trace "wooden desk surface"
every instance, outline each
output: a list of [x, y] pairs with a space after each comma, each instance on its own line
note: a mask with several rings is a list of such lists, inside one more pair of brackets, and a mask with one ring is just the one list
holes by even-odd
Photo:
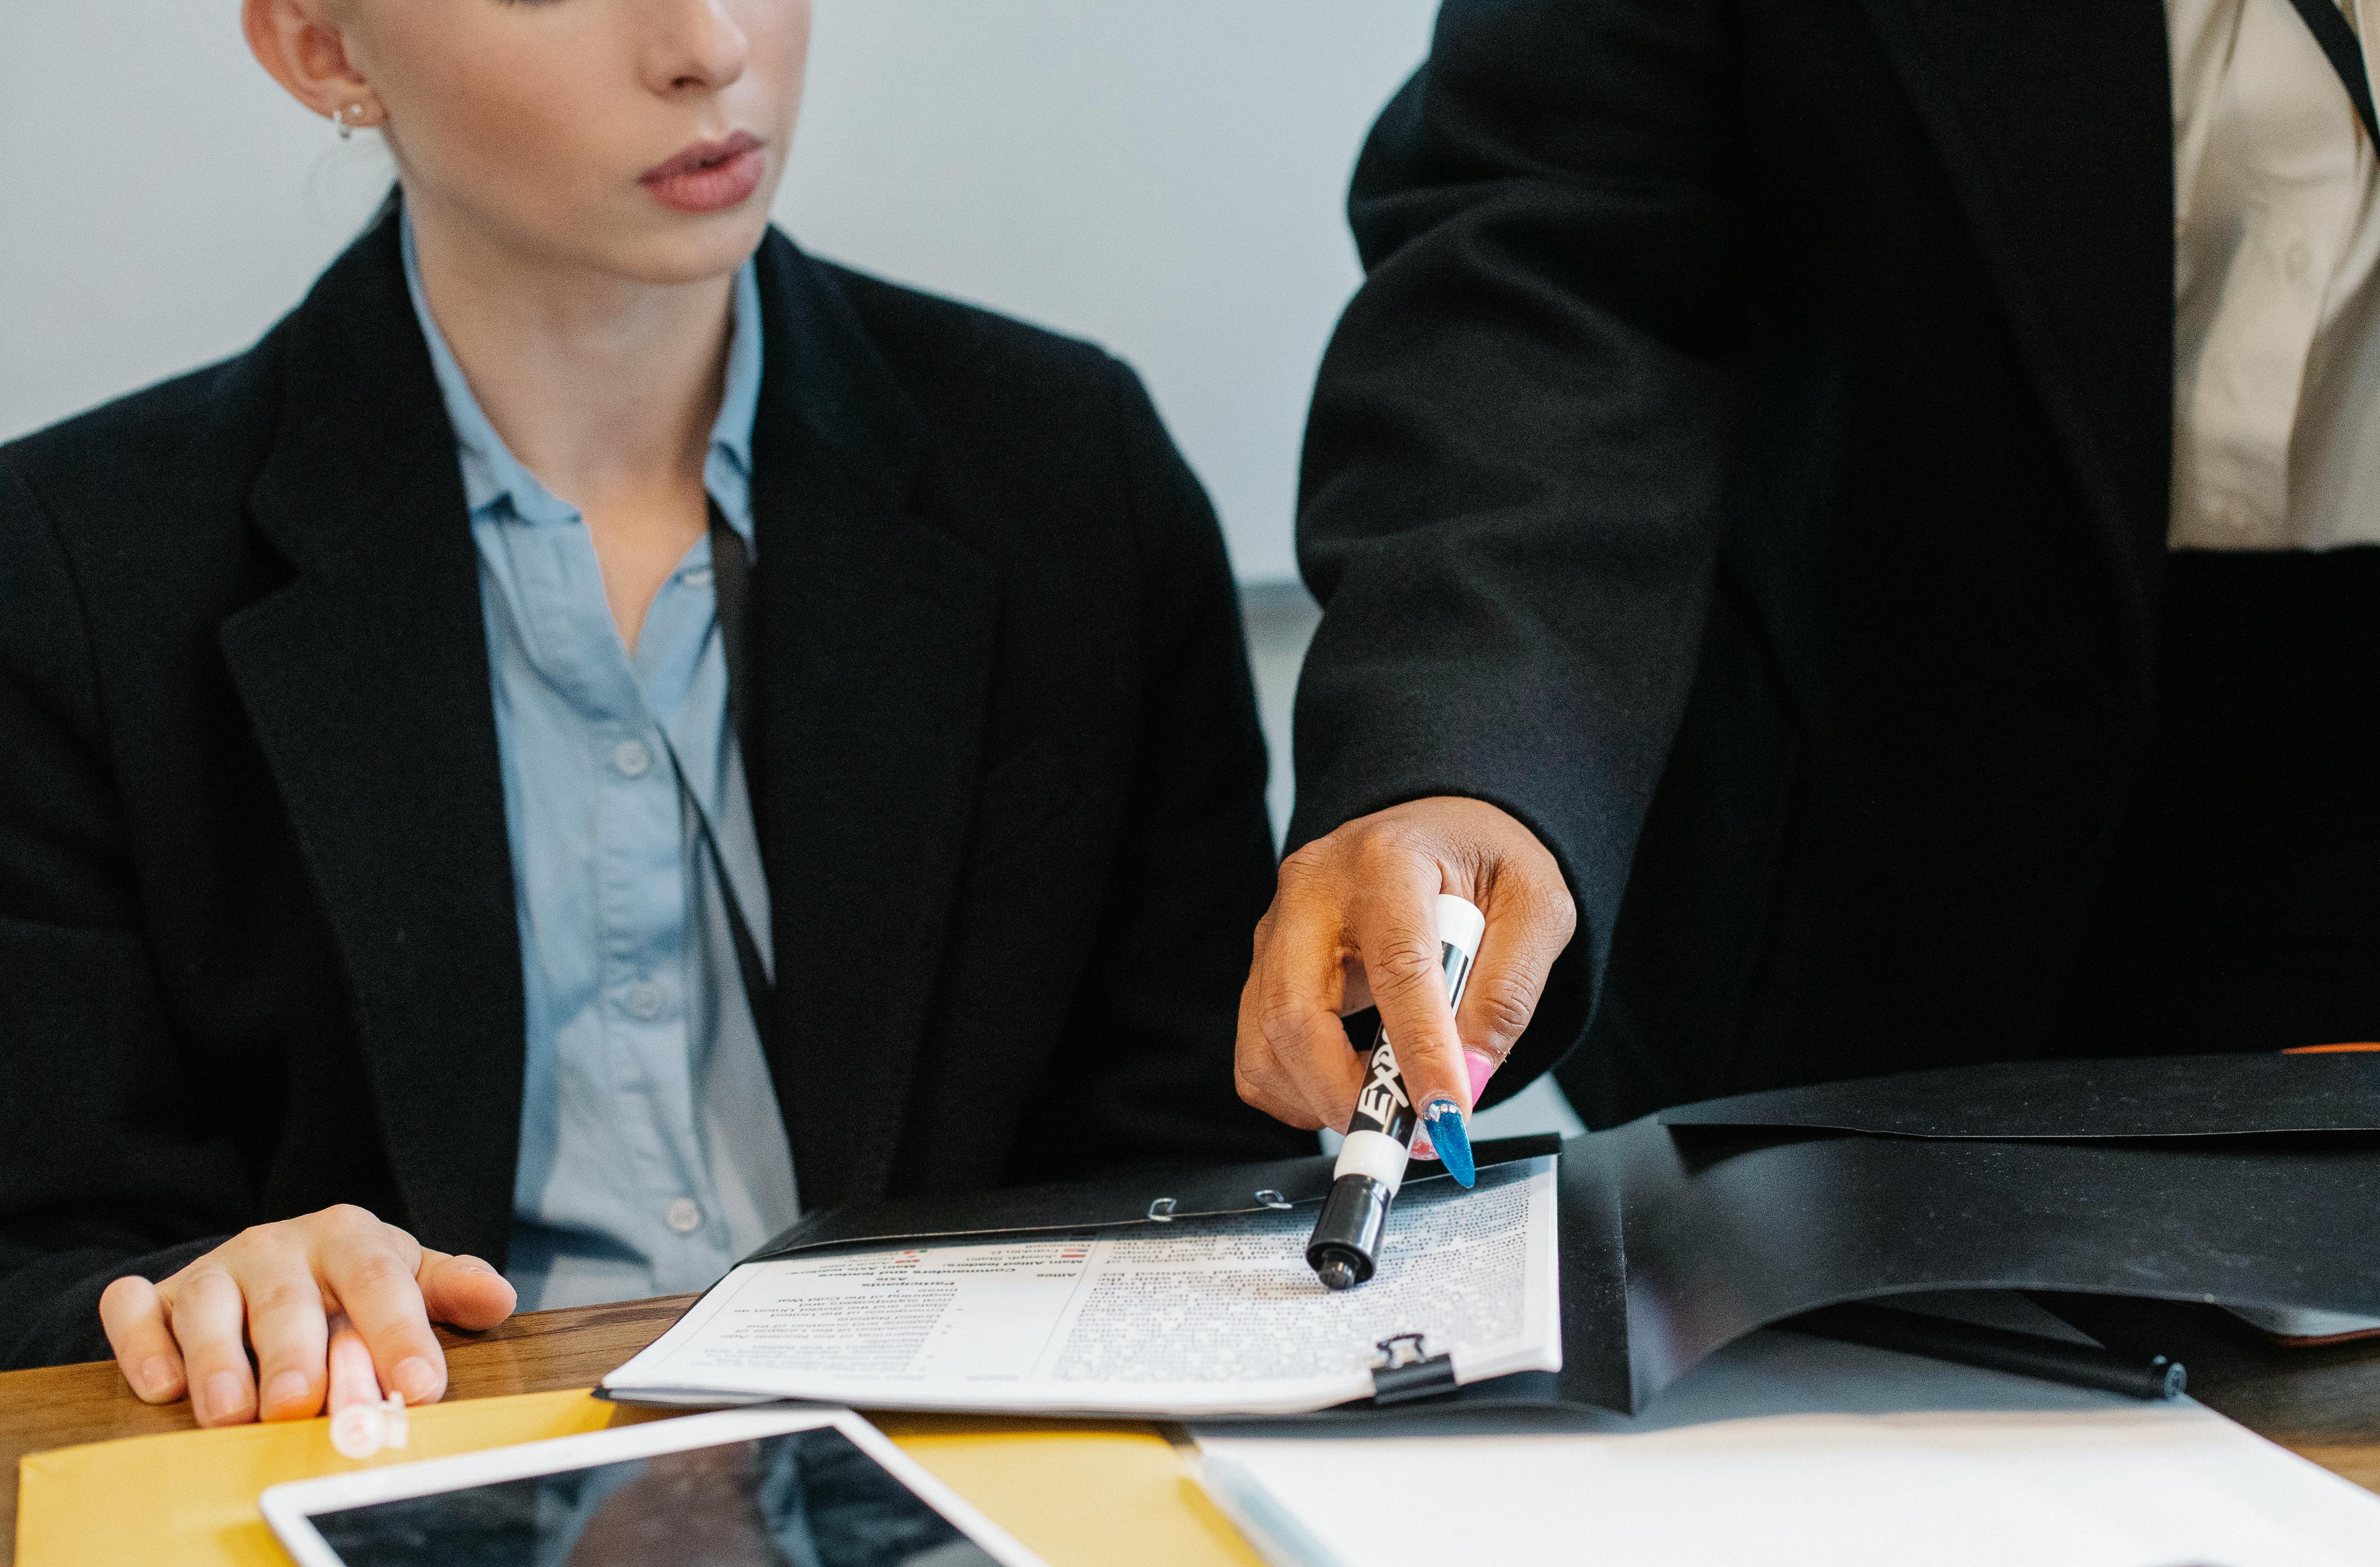
[[[2380, 1339], [2315, 1349], [2280, 1349], [2208, 1307], [2060, 1296], [2056, 1308], [2107, 1343], [2168, 1354], [2186, 1365], [2192, 1394], [2268, 1439], [2368, 1488], [2380, 1492]], [[524, 1315], [481, 1335], [440, 1334], [448, 1346], [451, 1400], [589, 1387], [658, 1336], [694, 1297], [676, 1297]], [[110, 1362], [0, 1374], [0, 1567], [14, 1562], [18, 1458], [51, 1448], [190, 1427], [188, 1403], [152, 1408], [135, 1400]]]

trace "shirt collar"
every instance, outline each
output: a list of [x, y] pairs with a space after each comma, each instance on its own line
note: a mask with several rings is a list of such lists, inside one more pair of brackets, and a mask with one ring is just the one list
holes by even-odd
[[763, 327], [756, 262], [748, 259], [737, 271], [732, 292], [732, 322], [720, 408], [711, 431], [705, 475], [707, 491], [751, 553], [755, 542], [750, 497], [752, 441], [763, 370]]
[[[455, 438], [467, 504], [474, 519], [504, 508], [530, 524], [579, 521], [577, 509], [551, 492], [511, 452], [487, 419], [427, 305], [420, 277], [413, 225], [407, 213], [400, 220], [401, 249], [407, 289]], [[749, 549], [755, 541], [749, 499], [752, 436], [763, 366], [762, 327], [755, 263], [748, 260], [737, 272], [732, 290], [732, 322], [721, 406], [713, 425], [705, 467], [706, 489]]]

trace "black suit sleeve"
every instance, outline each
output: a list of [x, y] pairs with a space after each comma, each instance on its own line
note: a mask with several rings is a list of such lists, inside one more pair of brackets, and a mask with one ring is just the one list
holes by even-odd
[[[1101, 917], [1101, 935], [1051, 1071], [1018, 1148], [1069, 1147], [1080, 1166], [1207, 1163], [1293, 1157], [1316, 1151], [1314, 1138], [1253, 1111], [1237, 1098], [1232, 1065], [1238, 997], [1247, 971], [1253, 930], [1270, 897], [1275, 864], [1265, 796], [1267, 767], [1236, 596], [1219, 526], [1203, 490], [1172, 443], [1135, 375], [1111, 364], [1112, 415], [1123, 455], [1139, 562], [1142, 681], [1124, 825]], [[1015, 1179], [1050, 1174], [1019, 1168]]]
[[0, 456], [0, 1368], [103, 1357], [108, 1353], [95, 1308], [106, 1282], [130, 1272], [163, 1278], [219, 1241], [220, 1199], [244, 1185], [229, 1146], [203, 1133], [207, 1120], [174, 1048], [138, 904], [103, 737], [100, 699], [87, 626], [65, 557], [32, 492]]
[[1578, 903], [1580, 933], [1559, 965], [1534, 1025], [1489, 1097], [1506, 1096], [1560, 1058], [1583, 1030], [1640, 823], [1681, 714], [1706, 610], [1739, 392], [1743, 246], [1726, 40], [1703, 0], [1446, 0], [1429, 59], [1386, 109], [1358, 164], [1350, 213], [1368, 273], [1325, 357], [1306, 436], [1299, 541], [1302, 569], [1326, 611], [1297, 694], [1295, 848], [1352, 819], [1413, 798], [1450, 794], [1487, 799], [1526, 823], [1558, 857]]

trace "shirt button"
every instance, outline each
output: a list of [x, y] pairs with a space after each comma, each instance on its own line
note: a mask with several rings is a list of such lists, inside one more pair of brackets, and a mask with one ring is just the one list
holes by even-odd
[[2310, 269], [2312, 257], [2308, 245], [2301, 240], [2290, 244], [2286, 250], [2284, 259], [2287, 275], [2292, 281], [2302, 281]]
[[643, 742], [634, 739], [623, 740], [615, 748], [613, 758], [615, 767], [625, 776], [633, 779], [642, 776], [651, 766], [651, 752]]
[[712, 582], [714, 572], [710, 567], [693, 567], [683, 572], [680, 577], [681, 582], [687, 586], [697, 588], [708, 586]]
[[625, 993], [625, 1003], [630, 1014], [640, 1020], [650, 1021], [661, 1014], [663, 999], [662, 989], [657, 983], [648, 980], [633, 984]]
[[665, 1219], [670, 1229], [680, 1234], [690, 1234], [701, 1225], [703, 1216], [698, 1205], [690, 1198], [681, 1197], [671, 1202], [666, 1211]]

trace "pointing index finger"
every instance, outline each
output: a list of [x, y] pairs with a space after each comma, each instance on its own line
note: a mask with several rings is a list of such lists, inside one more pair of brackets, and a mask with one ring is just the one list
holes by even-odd
[[1399, 878], [1399, 886], [1376, 886], [1358, 902], [1351, 923], [1382, 1025], [1393, 1047], [1399, 1069], [1416, 1110], [1424, 1114], [1433, 1102], [1447, 1101], [1467, 1113], [1471, 1098], [1442, 966], [1437, 886], [1422, 886], [1418, 875]]

